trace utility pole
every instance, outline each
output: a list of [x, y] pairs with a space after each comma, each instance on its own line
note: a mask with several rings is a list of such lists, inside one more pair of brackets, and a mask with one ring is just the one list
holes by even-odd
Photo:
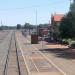
[[38, 34], [37, 23], [37, 8], [36, 11], [36, 34]]
[[37, 8], [36, 10], [36, 26], [37, 24]]

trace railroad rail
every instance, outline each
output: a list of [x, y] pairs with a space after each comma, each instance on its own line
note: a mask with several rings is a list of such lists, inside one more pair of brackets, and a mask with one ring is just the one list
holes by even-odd
[[10, 40], [10, 43], [7, 56], [5, 65], [3, 75], [21, 75], [20, 72], [19, 62], [17, 49], [15, 37], [15, 32], [13, 32]]
[[41, 53], [34, 45], [30, 44], [30, 41], [29, 41], [23, 36], [22, 35], [20, 32], [15, 32], [17, 33], [13, 32], [10, 40], [10, 43], [7, 55], [6, 60], [4, 67], [3, 75], [67, 75], [62, 71], [55, 65], [49, 60], [44, 56], [45, 55]]

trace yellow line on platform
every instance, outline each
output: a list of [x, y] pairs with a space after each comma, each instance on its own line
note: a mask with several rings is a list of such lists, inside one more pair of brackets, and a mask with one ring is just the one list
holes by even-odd
[[33, 63], [39, 74], [39, 71], [37, 67], [32, 58], [31, 59], [31, 60]]
[[[40, 51], [38, 50], [39, 49], [33, 46], [33, 47], [36, 51], [37, 49], [39, 53], [50, 63], [57, 69], [58, 69], [58, 70], [62, 75], [66, 75], [66, 73], [64, 72], [56, 65], [45, 55]], [[22, 54], [26, 67], [29, 75], [31, 75], [31, 74], [28, 67], [24, 54], [19, 42], [19, 39], [17, 37], [18, 44]], [[29, 43], [30, 41], [26, 39]], [[34, 62], [34, 64], [35, 64], [35, 63]]]
[[[65, 75], [67, 74], [63, 71], [56, 65], [46, 56], [41, 52], [37, 49], [39, 48], [37, 48], [33, 46], [34, 48], [34, 49], [38, 50], [40, 54], [48, 61], [50, 62], [48, 63], [50, 63], [56, 68], [64, 75]], [[29, 41], [28, 39], [27, 41]]]
[[18, 44], [18, 45], [21, 51], [23, 59], [24, 59], [24, 62], [27, 69], [29, 75], [31, 75], [31, 74], [28, 67], [26, 60], [24, 56], [24, 54], [20, 45], [19, 40], [16, 36]]

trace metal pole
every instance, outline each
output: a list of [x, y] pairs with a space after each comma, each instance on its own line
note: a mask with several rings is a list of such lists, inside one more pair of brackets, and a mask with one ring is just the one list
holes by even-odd
[[42, 37], [42, 51], [43, 49], [43, 35]]
[[36, 26], [37, 24], [37, 8], [36, 10]]
[[36, 35], [37, 33], [37, 8], [36, 10]]

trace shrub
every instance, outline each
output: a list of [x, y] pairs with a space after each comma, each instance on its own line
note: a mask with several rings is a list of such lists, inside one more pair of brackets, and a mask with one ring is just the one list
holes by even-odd
[[69, 45], [69, 40], [67, 39], [63, 39], [62, 42], [63, 44], [68, 45]]
[[72, 41], [69, 46], [71, 48], [75, 48], [75, 41]]

